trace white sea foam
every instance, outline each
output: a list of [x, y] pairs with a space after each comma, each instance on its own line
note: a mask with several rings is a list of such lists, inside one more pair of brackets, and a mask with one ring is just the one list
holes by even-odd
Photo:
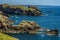
[[20, 39], [15, 39], [18, 40]]
[[43, 37], [44, 37], [44, 35], [40, 35]]
[[20, 18], [16, 16], [15, 18]]
[[43, 14], [40, 16], [48, 16], [48, 14]]
[[16, 22], [18, 22], [17, 19]]
[[59, 36], [60, 38], [60, 33], [58, 34]]
[[38, 32], [35, 34], [41, 34], [43, 32]]
[[45, 16], [48, 16], [48, 14], [45, 14]]

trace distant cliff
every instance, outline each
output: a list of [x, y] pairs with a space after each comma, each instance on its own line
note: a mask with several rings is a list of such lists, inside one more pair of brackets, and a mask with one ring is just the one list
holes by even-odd
[[3, 4], [1, 5], [0, 6], [0, 11], [4, 12], [6, 14], [11, 14], [22, 15], [35, 16], [41, 15], [41, 13], [42, 15], [41, 10], [37, 9], [38, 8], [34, 6], [30, 6], [30, 5], [26, 7], [26, 6], [19, 5], [17, 6], [15, 5]]

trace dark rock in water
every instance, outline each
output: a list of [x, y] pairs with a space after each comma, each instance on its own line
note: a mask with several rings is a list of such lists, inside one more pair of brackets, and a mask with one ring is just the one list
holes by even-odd
[[48, 33], [46, 34], [51, 35], [58, 35], [58, 30], [51, 30], [46, 32]]

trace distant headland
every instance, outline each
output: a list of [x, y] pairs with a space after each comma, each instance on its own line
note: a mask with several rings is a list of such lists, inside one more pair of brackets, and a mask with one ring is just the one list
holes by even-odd
[[4, 4], [0, 4], [0, 11], [1, 11], [6, 14], [13, 14], [18, 15], [22, 15], [26, 16], [24, 15], [31, 16], [39, 16], [40, 15], [41, 16], [42, 15], [41, 10], [40, 11], [37, 7], [29, 5], [26, 7], [27, 6], [18, 5], [14, 5]]

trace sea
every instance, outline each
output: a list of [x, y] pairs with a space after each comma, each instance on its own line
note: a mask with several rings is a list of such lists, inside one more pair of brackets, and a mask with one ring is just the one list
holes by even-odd
[[11, 15], [10, 14], [10, 18], [9, 16], [10, 20], [15, 20], [15, 22], [11, 24], [16, 25], [17, 25], [23, 20], [35, 21], [41, 28], [47, 28], [51, 30], [56, 29], [59, 31], [59, 32], [58, 36], [50, 36], [43, 34], [37, 33], [39, 34], [25, 34], [27, 33], [21, 34], [9, 34], [9, 35], [19, 39], [20, 40], [60, 40], [60, 8], [59, 6], [54, 6], [42, 7], [39, 5], [40, 6], [36, 6], [36, 7], [43, 12], [41, 13], [46, 15], [42, 16], [44, 15], [40, 16], [23, 16]]

